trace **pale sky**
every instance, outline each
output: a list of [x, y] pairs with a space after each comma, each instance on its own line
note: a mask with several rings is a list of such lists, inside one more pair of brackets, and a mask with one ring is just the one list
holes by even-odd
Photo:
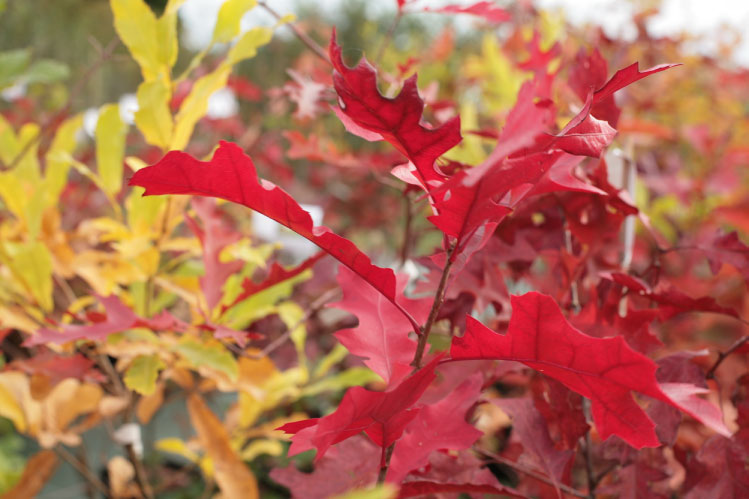
[[[648, 27], [654, 35], [668, 36], [677, 34], [684, 31], [701, 36], [702, 40], [689, 48], [699, 53], [714, 54], [717, 47], [716, 42], [730, 33], [725, 27], [731, 27], [744, 34], [743, 41], [735, 55], [735, 62], [749, 68], [749, 0], [663, 0], [661, 12], [650, 20]], [[627, 38], [634, 35], [635, 29], [631, 21], [633, 8], [631, 3], [623, 0], [534, 0], [537, 6], [547, 9], [561, 8], [570, 22], [577, 25], [588, 23], [601, 25], [608, 36]], [[206, 45], [210, 40], [217, 13], [223, 0], [187, 0], [180, 12], [185, 28], [184, 41], [191, 49], [198, 49]], [[347, 0], [316, 0], [313, 5], [334, 23], [341, 4]], [[273, 24], [272, 18], [260, 8], [255, 8], [241, 21], [247, 28], [261, 24]], [[280, 13], [298, 12], [298, 4], [309, 4], [311, 0], [270, 0], [270, 4]], [[395, 12], [396, 0], [374, 0], [366, 3], [371, 14]], [[450, 3], [466, 4], [475, 3], [476, 0], [423, 0], [418, 4], [434, 6]], [[469, 16], [455, 16], [458, 29], [470, 29], [472, 22]], [[286, 30], [279, 30], [278, 35], [283, 37]]]

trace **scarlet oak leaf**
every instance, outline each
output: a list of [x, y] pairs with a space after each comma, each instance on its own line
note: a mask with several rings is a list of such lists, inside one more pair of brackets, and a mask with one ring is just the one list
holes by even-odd
[[322, 418], [297, 422], [284, 425], [277, 429], [296, 435], [292, 439], [293, 444], [289, 451], [290, 456], [313, 448], [317, 448], [316, 462], [322, 458], [331, 446], [356, 435], [364, 431], [376, 444], [384, 449], [400, 438], [405, 428], [418, 413], [419, 409], [413, 407], [435, 377], [434, 369], [442, 356], [437, 356], [427, 365], [413, 374], [393, 389], [385, 392], [373, 392], [360, 387], [349, 388], [335, 412]]
[[210, 309], [214, 308], [219, 302], [223, 295], [222, 287], [229, 276], [239, 271], [242, 267], [242, 261], [221, 262], [219, 256], [222, 250], [227, 246], [237, 241], [240, 237], [239, 233], [226, 227], [221, 218], [221, 214], [216, 205], [215, 200], [198, 198], [192, 201], [192, 205], [198, 217], [202, 221], [203, 227], [198, 224], [196, 220], [188, 216], [186, 220], [188, 225], [198, 238], [203, 248], [203, 258], [205, 269], [205, 275], [200, 278], [200, 284]]
[[[427, 128], [422, 122], [424, 102], [419, 95], [416, 75], [407, 79], [398, 95], [392, 99], [382, 96], [377, 87], [376, 70], [366, 59], [362, 59], [354, 68], [349, 68], [342, 62], [341, 49], [336, 42], [334, 30], [331, 39], [328, 53], [335, 69], [333, 77], [334, 85], [339, 97], [340, 107], [339, 116], [346, 116], [350, 121], [349, 130], [355, 133], [359, 130], [365, 130], [364, 137], [368, 140], [375, 140], [378, 135], [390, 143], [415, 165], [418, 178], [423, 188], [428, 191], [435, 185], [441, 184], [446, 177], [435, 165], [436, 159], [459, 143], [462, 138], [460, 134], [460, 119], [456, 117], [435, 128]], [[350, 128], [351, 123], [358, 128]]]
[[530, 460], [534, 467], [543, 471], [552, 481], [560, 497], [559, 488], [570, 460], [575, 455], [573, 450], [557, 450], [548, 432], [547, 423], [542, 415], [535, 407], [532, 399], [526, 398], [520, 399], [504, 398], [492, 401], [512, 417], [513, 423], [512, 430], [522, 445], [525, 451], [521, 457]]
[[23, 345], [32, 346], [47, 343], [60, 344], [80, 339], [97, 340], [103, 340], [109, 335], [137, 327], [143, 327], [155, 330], [184, 330], [187, 325], [171, 316], [167, 311], [151, 319], [146, 319], [138, 316], [115, 295], [105, 297], [97, 297], [98, 301], [104, 306], [106, 313], [104, 320], [88, 325], [65, 325], [58, 331], [47, 328], [42, 329], [25, 341]]
[[[659, 442], [654, 430], [654, 424], [632, 397], [631, 392], [635, 391], [666, 402], [686, 412], [706, 424], [712, 423], [688, 407], [684, 407], [661, 390], [655, 378], [656, 364], [645, 356], [632, 350], [621, 337], [599, 339], [587, 336], [569, 324], [552, 298], [532, 291], [520, 297], [512, 296], [513, 313], [506, 335], [499, 335], [472, 318], [468, 318], [468, 327], [464, 336], [453, 340], [451, 355], [453, 359], [497, 359], [519, 361], [561, 382], [570, 389], [590, 399], [593, 418], [601, 438], [605, 439], [614, 433], [635, 448], [659, 446]], [[713, 428], [728, 433], [725, 429]]]
[[268, 217], [311, 241], [359, 275], [394, 304], [409, 320], [414, 327], [418, 329], [418, 324], [395, 300], [395, 276], [392, 270], [378, 267], [372, 264], [369, 258], [350, 241], [334, 233], [325, 226], [314, 226], [311, 216], [290, 195], [274, 184], [259, 178], [252, 160], [235, 144], [222, 141], [209, 162], [202, 162], [183, 152], [171, 151], [157, 163], [136, 172], [130, 181], [130, 185], [145, 187], [145, 195], [174, 194], [188, 194], [220, 198], [244, 205]]
[[365, 487], [376, 481], [380, 450], [364, 436], [359, 436], [340, 443], [315, 465], [313, 473], [305, 473], [296, 469], [293, 463], [284, 468], [277, 468], [272, 470], [270, 475], [273, 480], [285, 486], [291, 491], [292, 497], [310, 499], [325, 499], [342, 494], [349, 490]]
[[[353, 354], [365, 358], [364, 364], [380, 376], [389, 385], [395, 385], [412, 371], [410, 364], [416, 350], [416, 342], [408, 337], [411, 327], [409, 323], [395, 306], [369, 286], [364, 286], [360, 278], [345, 267], [339, 267], [338, 282], [343, 292], [343, 299], [339, 302], [329, 305], [347, 311], [355, 315], [359, 320], [359, 325], [355, 328], [342, 330], [335, 333], [336, 338]], [[425, 322], [432, 301], [428, 299], [416, 300], [409, 300], [402, 295], [407, 282], [407, 275], [397, 275], [397, 300], [420, 322]]]
[[442, 483], [427, 481], [411, 481], [405, 483], [401, 486], [398, 498], [421, 497], [430, 497], [435, 494], [444, 493], [460, 494], [458, 493], [490, 494], [508, 497], [514, 497], [524, 498], [528, 497], [519, 492], [501, 485], [497, 486], [493, 485], [462, 483], [464, 484], [452, 483]]
[[447, 396], [438, 402], [425, 406], [407, 427], [394, 450], [386, 478], [389, 482], [400, 483], [411, 470], [422, 467], [428, 463], [430, 452], [441, 449], [467, 449], [483, 434], [466, 421], [467, 412], [474, 404], [480, 395], [483, 378], [479, 372], [464, 382]]

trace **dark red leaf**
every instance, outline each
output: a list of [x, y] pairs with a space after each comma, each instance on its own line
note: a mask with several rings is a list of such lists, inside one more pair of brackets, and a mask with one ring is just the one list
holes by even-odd
[[442, 356], [437, 356], [430, 363], [407, 378], [389, 392], [373, 392], [361, 387], [353, 387], [346, 392], [337, 409], [332, 413], [319, 419], [287, 424], [277, 429], [296, 435], [292, 439], [292, 446], [289, 451], [290, 456], [313, 448], [317, 449], [316, 461], [320, 460], [331, 446], [364, 431], [379, 447], [386, 448], [400, 437], [404, 429], [418, 413], [419, 408], [414, 406], [435, 377], [434, 369]]
[[723, 424], [716, 426], [712, 415], [695, 411], [694, 404], [683, 405], [685, 398], [675, 388], [672, 393], [676, 400], [665, 393], [657, 383], [655, 375], [657, 366], [653, 361], [629, 348], [621, 337], [600, 339], [587, 336], [569, 324], [552, 298], [535, 292], [512, 297], [513, 314], [506, 335], [498, 335], [475, 319], [469, 318], [466, 334], [461, 338], [454, 338], [450, 353], [453, 359], [497, 359], [518, 361], [560, 381], [572, 390], [590, 399], [593, 417], [597, 430], [603, 439], [615, 434], [636, 448], [659, 446], [652, 422], [630, 394], [634, 391], [664, 401], [684, 411], [723, 434], [730, 434]]
[[382, 96], [377, 87], [376, 69], [364, 58], [353, 68], [348, 68], [343, 62], [341, 55], [341, 48], [336, 42], [334, 30], [329, 47], [329, 55], [335, 69], [333, 80], [341, 104], [338, 116], [346, 116], [358, 129], [347, 128], [354, 133], [361, 130], [367, 131], [364, 136], [367, 140], [384, 139], [390, 143], [415, 165], [418, 178], [423, 188], [428, 191], [443, 182], [446, 177], [435, 165], [436, 159], [456, 145], [461, 141], [459, 117], [454, 118], [436, 128], [427, 128], [422, 122], [424, 103], [418, 92], [416, 74], [405, 81], [400, 93], [393, 99]]
[[222, 141], [209, 162], [202, 162], [183, 152], [171, 151], [156, 164], [139, 170], [130, 180], [130, 185], [145, 187], [145, 195], [174, 194], [188, 194], [220, 198], [244, 205], [274, 220], [314, 243], [359, 275], [399, 308], [413, 326], [418, 329], [418, 324], [395, 300], [395, 276], [392, 270], [378, 267], [372, 264], [369, 258], [350, 241], [334, 233], [325, 226], [314, 226], [311, 216], [287, 193], [272, 183], [258, 178], [253, 162], [237, 145]]
[[442, 400], [425, 406], [405, 429], [394, 450], [386, 478], [389, 482], [400, 483], [410, 471], [426, 465], [431, 452], [441, 449], [467, 449], [483, 434], [466, 421], [467, 412], [476, 402], [481, 392], [483, 377], [479, 372], [460, 385]]

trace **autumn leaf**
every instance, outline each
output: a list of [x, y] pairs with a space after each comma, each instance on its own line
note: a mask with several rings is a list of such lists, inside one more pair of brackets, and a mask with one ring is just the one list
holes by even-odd
[[191, 394], [187, 400], [187, 406], [191, 421], [196, 431], [201, 445], [213, 462], [213, 470], [216, 482], [221, 490], [222, 494], [229, 499], [250, 499], [259, 497], [257, 483], [253, 474], [241, 460], [231, 446], [229, 435], [223, 424], [208, 407], [199, 395]]
[[139, 170], [130, 180], [130, 184], [146, 188], [144, 195], [175, 194], [188, 194], [220, 198], [247, 206], [283, 225], [316, 244], [360, 276], [396, 306], [409, 320], [412, 325], [418, 329], [418, 323], [395, 300], [395, 276], [392, 270], [378, 267], [372, 264], [369, 258], [352, 243], [323, 226], [314, 227], [311, 216], [290, 195], [270, 182], [258, 178], [253, 162], [237, 145], [222, 141], [210, 162], [201, 162], [182, 152], [172, 151], [154, 165]]
[[290, 434], [294, 434], [292, 447], [288, 450], [290, 456], [313, 448], [317, 449], [316, 462], [320, 461], [332, 445], [357, 435], [364, 431], [374, 443], [384, 449], [400, 438], [405, 428], [418, 414], [419, 408], [414, 406], [435, 377], [434, 369], [442, 356], [437, 356], [428, 364], [404, 380], [397, 386], [386, 392], [374, 392], [357, 386], [349, 389], [334, 412], [322, 418], [306, 420], [287, 424], [278, 429]]
[[614, 433], [635, 448], [655, 447], [660, 445], [654, 430], [655, 426], [630, 394], [634, 391], [668, 403], [680, 409], [725, 435], [731, 434], [722, 424], [716, 427], [713, 420], [669, 397], [657, 383], [655, 375], [657, 367], [653, 361], [629, 348], [621, 337], [599, 339], [587, 336], [569, 324], [552, 298], [533, 291], [522, 296], [512, 296], [513, 313], [506, 336], [498, 335], [474, 319], [469, 317], [465, 336], [452, 340], [451, 356], [454, 360], [491, 358], [521, 362], [546, 375], [555, 378], [572, 390], [590, 399], [593, 418], [601, 438], [605, 439]]
[[419, 95], [416, 75], [407, 79], [398, 95], [392, 99], [384, 97], [378, 90], [376, 70], [366, 59], [362, 59], [354, 68], [347, 67], [342, 60], [341, 48], [337, 43], [334, 29], [329, 47], [329, 55], [335, 69], [333, 80], [340, 104], [339, 117], [345, 117], [358, 128], [352, 130], [349, 126], [349, 131], [355, 133], [360, 129], [366, 131], [365, 136], [369, 141], [381, 138], [389, 142], [414, 164], [420, 184], [427, 192], [444, 181], [446, 177], [435, 165], [437, 158], [459, 143], [461, 139], [459, 117], [453, 118], [435, 128], [427, 128], [422, 122], [424, 103]]
[[426, 405], [405, 429], [395, 448], [386, 478], [389, 482], [400, 483], [410, 471], [428, 464], [428, 457], [431, 452], [442, 449], [451, 449], [456, 450], [470, 448], [472, 444], [482, 436], [482, 432], [473, 427], [466, 419], [469, 411], [480, 395], [483, 381], [481, 374], [477, 373], [458, 386], [449, 394], [440, 401]]
[[15, 486], [2, 495], [3, 499], [23, 499], [37, 496], [41, 492], [56, 470], [59, 463], [57, 456], [52, 450], [42, 450], [30, 458], [25, 467], [21, 476]]
[[[395, 306], [369, 286], [363, 286], [360, 278], [348, 269], [340, 266], [338, 274], [338, 282], [343, 292], [343, 299], [339, 302], [328, 305], [353, 313], [359, 320], [359, 325], [355, 328], [341, 330], [335, 333], [336, 338], [353, 354], [365, 358], [364, 364], [381, 376], [388, 385], [396, 385], [413, 370], [410, 365], [416, 350], [416, 342], [408, 337], [410, 330], [410, 324]], [[407, 275], [397, 274], [397, 300], [420, 322], [425, 322], [432, 302], [428, 299], [416, 300], [409, 300], [402, 294], [407, 282]]]
[[65, 325], [58, 331], [47, 328], [40, 329], [36, 334], [27, 338], [24, 344], [30, 346], [46, 343], [60, 344], [79, 339], [102, 340], [111, 334], [120, 332], [137, 327], [144, 327], [154, 330], [182, 330], [186, 329], [186, 324], [176, 319], [167, 312], [162, 313], [152, 319], [146, 319], [138, 316], [115, 295], [105, 297], [98, 297], [98, 301], [104, 306], [106, 313], [104, 320], [88, 325]]

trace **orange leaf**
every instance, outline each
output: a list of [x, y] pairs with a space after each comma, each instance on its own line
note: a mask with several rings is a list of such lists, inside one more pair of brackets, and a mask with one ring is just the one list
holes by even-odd
[[22, 499], [36, 496], [43, 488], [46, 483], [52, 476], [58, 465], [58, 460], [56, 454], [50, 450], [42, 450], [29, 459], [21, 477], [14, 487], [3, 495], [3, 499]]
[[208, 407], [199, 395], [193, 393], [188, 397], [187, 406], [191, 421], [196, 430], [201, 445], [207, 454], [213, 460], [215, 479], [225, 498], [230, 499], [253, 499], [259, 497], [256, 479], [231, 447], [228, 433], [222, 423]]

